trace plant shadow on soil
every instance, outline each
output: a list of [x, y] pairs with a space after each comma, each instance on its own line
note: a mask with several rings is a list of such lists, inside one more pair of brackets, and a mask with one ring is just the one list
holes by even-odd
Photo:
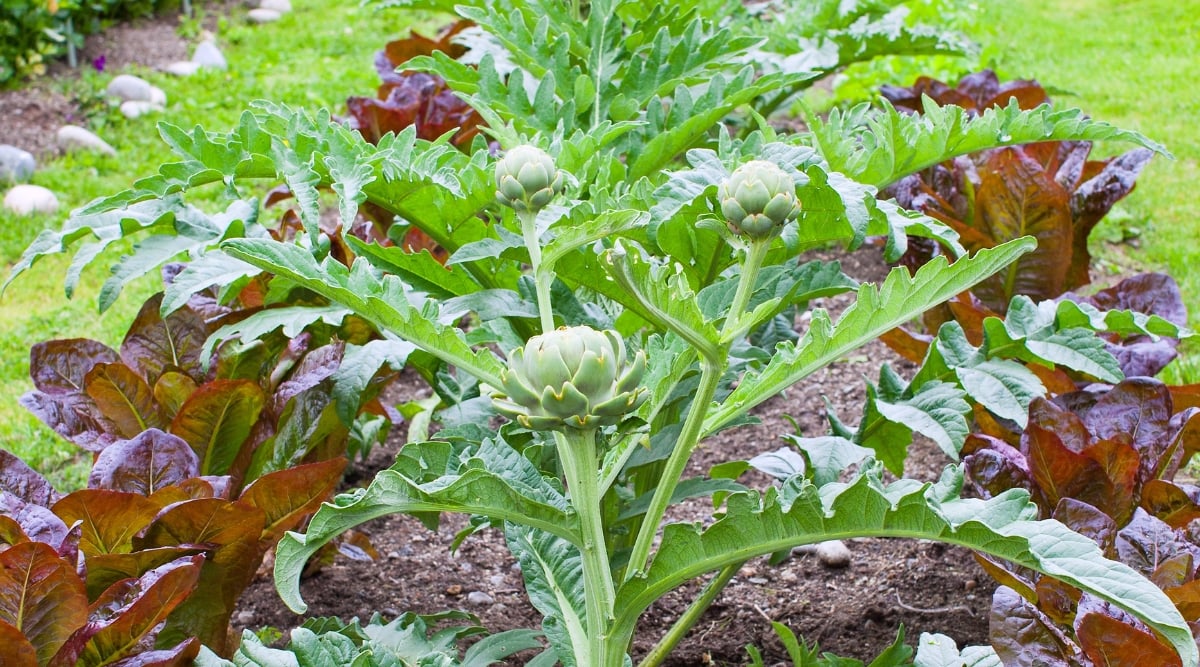
[[[665, 664], [670, 665], [736, 665], [748, 662], [747, 644], [762, 648], [767, 665], [788, 660], [768, 621], [780, 621], [810, 643], [817, 641], [823, 650], [869, 662], [894, 641], [901, 624], [911, 646], [922, 632], [939, 632], [954, 638], [960, 646], [986, 643], [991, 595], [995, 586], [966, 549], [931, 542], [885, 539], [858, 539], [847, 544], [853, 556], [847, 568], [826, 567], [812, 554], [795, 554], [776, 567], [761, 558], [747, 563]], [[387, 619], [404, 612], [433, 613], [457, 608], [476, 614], [489, 632], [540, 626], [541, 618], [525, 597], [521, 575], [498, 530], [487, 529], [467, 539], [455, 554], [449, 551], [456, 532], [466, 524], [464, 517], [444, 515], [440, 530], [433, 533], [412, 517], [388, 516], [360, 526], [380, 555], [377, 562], [354, 561], [343, 556], [300, 585], [311, 616], [368, 617], [378, 611]], [[906, 374], [914, 368], [876, 341], [761, 406], [754, 413], [763, 423], [722, 432], [702, 443], [686, 474], [701, 475], [718, 462], [746, 459], [784, 446], [779, 436], [793, 431], [784, 414], [795, 419], [805, 436], [826, 433], [825, 400], [845, 420], [854, 424], [861, 413], [865, 380], [876, 378], [884, 361]], [[235, 631], [271, 626], [286, 631], [304, 620], [284, 607], [266, 570], [241, 598]], [[693, 600], [702, 582], [697, 582], [664, 596], [642, 616], [633, 653], [635, 659], [647, 652]], [[917, 438], [907, 461], [907, 476], [933, 482], [950, 461], [932, 443]], [[881, 282], [887, 269], [875, 248], [852, 253], [819, 253], [822, 259], [841, 258], [845, 273], [864, 281]], [[384, 446], [376, 448], [365, 462], [354, 463], [350, 478], [365, 486], [376, 471], [390, 464], [402, 442], [403, 424]], [[712, 512], [706, 498], [672, 508], [670, 519], [677, 521], [705, 520]], [[421, 382], [404, 375], [388, 400], [409, 400], [430, 392]], [[766, 475], [751, 471], [739, 481], [761, 491], [772, 482]], [[822, 305], [836, 315], [850, 303], [848, 297], [826, 299]]]

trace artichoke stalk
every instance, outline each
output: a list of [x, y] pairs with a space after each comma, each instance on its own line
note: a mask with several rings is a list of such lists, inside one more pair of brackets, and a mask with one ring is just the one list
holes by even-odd
[[777, 235], [785, 224], [799, 215], [800, 203], [795, 193], [795, 183], [790, 175], [774, 163], [762, 160], [754, 160], [739, 167], [718, 187], [718, 201], [731, 231], [754, 240], [769, 239]]
[[625, 415], [634, 410], [646, 399], [646, 390], [638, 385], [646, 369], [646, 356], [640, 351], [628, 360], [623, 339], [614, 331], [600, 331], [584, 326], [560, 328], [531, 338], [524, 347], [510, 353], [506, 370], [501, 373], [502, 390], [507, 397], [493, 399], [496, 408], [527, 428], [535, 430], [591, 430], [619, 423]]

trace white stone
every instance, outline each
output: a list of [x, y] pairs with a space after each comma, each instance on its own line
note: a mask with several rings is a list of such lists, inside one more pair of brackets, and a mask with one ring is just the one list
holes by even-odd
[[247, 13], [247, 17], [252, 23], [263, 24], [277, 21], [283, 16], [280, 12], [269, 9], [257, 8], [251, 10]]
[[127, 119], [134, 119], [151, 112], [158, 111], [162, 108], [150, 102], [144, 101], [131, 100], [122, 103], [120, 106], [120, 111]]
[[115, 149], [93, 133], [82, 127], [71, 125], [67, 125], [60, 128], [57, 133], [57, 140], [59, 145], [69, 152], [78, 150], [93, 151], [111, 155], [116, 155]]
[[143, 101], [150, 101], [153, 87], [150, 83], [136, 76], [125, 74], [121, 74], [114, 78], [106, 88], [106, 96], [118, 98], [124, 101], [134, 100]]
[[160, 108], [165, 107], [167, 103], [167, 97], [165, 93], [162, 89], [152, 85], [149, 102], [153, 105]]
[[469, 604], [482, 606], [485, 605], [490, 605], [494, 603], [494, 599], [486, 593], [481, 591], [473, 591], [468, 594], [467, 599]]
[[17, 147], [5, 144], [0, 144], [0, 185], [25, 182], [31, 178], [36, 168], [36, 161], [30, 153]]
[[202, 67], [221, 69], [223, 70], [227, 68], [227, 62], [223, 54], [213, 41], [207, 40], [198, 44], [192, 56], [191, 62], [195, 63]]
[[58, 210], [59, 204], [53, 192], [41, 186], [22, 184], [14, 187], [7, 193], [4, 199], [4, 208], [19, 215], [27, 215], [34, 213], [53, 214]]
[[841, 540], [834, 540], [819, 543], [816, 547], [816, 554], [821, 563], [827, 567], [836, 568], [843, 568], [848, 566], [851, 562], [852, 554], [848, 547]]
[[190, 76], [199, 70], [202, 66], [201, 64], [193, 61], [179, 61], [168, 64], [164, 69], [164, 71], [175, 76], [184, 77]]
[[261, 0], [259, 4], [259, 8], [275, 11], [282, 15], [292, 11], [290, 0]]

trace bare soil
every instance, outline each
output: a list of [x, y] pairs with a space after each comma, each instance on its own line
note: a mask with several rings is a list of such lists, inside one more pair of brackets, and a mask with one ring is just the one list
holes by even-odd
[[[861, 538], [847, 544], [854, 556], [847, 568], [824, 567], [815, 555], [795, 555], [776, 567], [759, 558], [743, 568], [670, 659], [670, 666], [746, 664], [746, 644], [759, 646], [768, 664], [788, 660], [768, 621], [779, 621], [824, 650], [869, 661], [891, 643], [902, 625], [911, 645], [922, 632], [942, 632], [963, 645], [987, 643], [988, 611], [994, 585], [966, 550], [935, 543]], [[498, 531], [488, 530], [467, 540], [456, 553], [449, 552], [455, 533], [465, 524], [461, 517], [447, 517], [436, 534], [411, 517], [392, 516], [362, 526], [381, 556], [377, 562], [354, 561], [340, 556], [334, 564], [301, 584], [310, 615], [369, 618], [376, 610], [386, 617], [408, 611], [431, 613], [457, 608], [476, 614], [491, 632], [540, 625], [540, 616], [526, 601], [521, 576]], [[848, 424], [857, 422], [864, 396], [864, 379], [876, 379], [884, 361], [905, 372], [912, 369], [880, 343], [874, 343], [757, 409], [761, 424], [727, 431], [704, 442], [687, 473], [698, 476], [718, 462], [745, 459], [783, 446], [780, 434], [794, 432], [784, 415], [795, 418], [805, 436], [825, 433], [825, 399]], [[240, 627], [290, 628], [303, 620], [283, 607], [268, 576], [263, 576], [245, 594], [235, 618]], [[666, 596], [643, 615], [634, 657], [648, 651], [684, 610], [699, 590], [698, 582]], [[907, 476], [933, 481], [949, 461], [934, 445], [918, 441], [908, 462]], [[843, 257], [844, 271], [863, 280], [881, 281], [886, 267], [876, 250], [868, 249]], [[390, 463], [403, 439], [396, 437], [359, 466], [358, 478]], [[674, 520], [692, 521], [706, 518], [704, 502], [695, 502], [672, 514]], [[771, 483], [767, 476], [751, 471], [739, 481], [761, 490]], [[846, 300], [830, 299], [824, 305], [834, 312], [844, 307]], [[406, 391], [419, 391], [413, 382]]]

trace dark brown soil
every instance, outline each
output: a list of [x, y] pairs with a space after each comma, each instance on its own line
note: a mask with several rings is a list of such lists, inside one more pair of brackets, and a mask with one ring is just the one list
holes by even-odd
[[[670, 665], [743, 664], [749, 659], [744, 647], [750, 643], [763, 650], [767, 664], [788, 659], [769, 624], [778, 620], [809, 641], [818, 641], [824, 650], [869, 661], [894, 640], [902, 624], [912, 645], [921, 632], [942, 632], [964, 645], [987, 642], [987, 617], [993, 585], [966, 550], [935, 543], [895, 540], [863, 539], [848, 543], [854, 558], [848, 568], [825, 568], [814, 555], [795, 555], [775, 568], [761, 558], [745, 566], [672, 657]], [[448, 550], [456, 531], [465, 524], [461, 517], [446, 517], [441, 530], [434, 534], [410, 517], [388, 517], [364, 526], [380, 555], [379, 562], [358, 562], [339, 557], [335, 564], [301, 585], [311, 616], [369, 617], [376, 610], [388, 616], [407, 611], [430, 613], [456, 608], [472, 612], [492, 631], [540, 626], [540, 617], [526, 602], [521, 577], [498, 532], [489, 530], [469, 539], [454, 555]], [[874, 343], [843, 362], [834, 365], [755, 411], [763, 424], [727, 431], [704, 442], [688, 473], [701, 474], [717, 462], [747, 458], [782, 446], [779, 435], [793, 431], [784, 414], [795, 418], [806, 436], [824, 433], [825, 398], [848, 423], [856, 423], [864, 396], [864, 378], [876, 379], [882, 362], [911, 371], [881, 344]], [[236, 619], [240, 627], [292, 627], [302, 619], [284, 608], [266, 576], [247, 590]], [[673, 623], [700, 588], [697, 583], [668, 595], [643, 615], [634, 654], [644, 653]], [[908, 476], [932, 481], [949, 461], [933, 445], [918, 442], [909, 461]], [[885, 268], [876, 250], [864, 250], [843, 259], [848, 274], [878, 282]], [[704, 519], [704, 504], [696, 502], [671, 515], [676, 520]], [[373, 454], [366, 466], [386, 466], [400, 438]], [[748, 473], [740, 481], [762, 489], [771, 481], [760, 473]], [[846, 302], [831, 299], [825, 306], [836, 312]]]

